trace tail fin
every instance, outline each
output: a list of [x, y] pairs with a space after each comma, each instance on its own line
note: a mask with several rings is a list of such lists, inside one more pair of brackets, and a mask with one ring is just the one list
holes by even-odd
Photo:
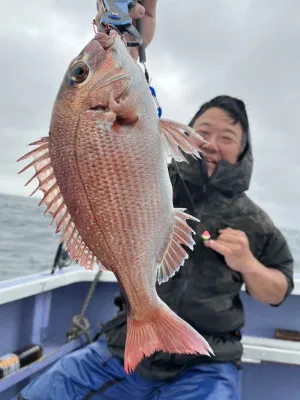
[[165, 305], [152, 309], [144, 320], [135, 320], [128, 316], [127, 335], [125, 353], [125, 361], [124, 366], [126, 373], [130, 373], [134, 371], [136, 367], [144, 357], [148, 357], [156, 351], [162, 351], [170, 353], [199, 354], [210, 356], [209, 352], [215, 355], [206, 340], [193, 328], [189, 324], [179, 317], [170, 309]]

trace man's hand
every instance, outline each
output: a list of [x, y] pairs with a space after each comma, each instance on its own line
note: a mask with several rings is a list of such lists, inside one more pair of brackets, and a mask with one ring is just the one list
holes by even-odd
[[[152, 40], [154, 36], [156, 24], [156, 12], [157, 0], [144, 0], [143, 6], [138, 3], [130, 12], [130, 16], [133, 20], [133, 25], [135, 25], [135, 20], [143, 17], [144, 31], [144, 44], [146, 48]], [[102, 16], [104, 12], [101, 0], [97, 0], [97, 14], [95, 18], [97, 25], [99, 25]], [[132, 47], [130, 50], [132, 56], [136, 59], [138, 55], [138, 49]]]
[[255, 258], [250, 249], [248, 239], [245, 233], [241, 231], [232, 229], [231, 228], [227, 228], [219, 231], [220, 233], [219, 237], [215, 240], [208, 240], [204, 242], [205, 246], [223, 255], [225, 258], [226, 263], [230, 269], [237, 271], [244, 274], [251, 272], [252, 268], [255, 264]]
[[248, 238], [244, 232], [229, 228], [220, 231], [219, 237], [215, 240], [208, 240], [204, 242], [205, 246], [223, 255], [228, 267], [233, 270], [241, 273], [249, 293], [257, 300], [263, 303], [276, 305], [281, 303], [287, 293], [288, 283], [286, 276], [281, 272], [273, 268], [267, 267], [262, 264], [255, 258], [250, 249]]

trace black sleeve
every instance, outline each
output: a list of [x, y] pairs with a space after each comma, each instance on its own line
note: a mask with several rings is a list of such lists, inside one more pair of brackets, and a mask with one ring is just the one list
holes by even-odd
[[273, 226], [273, 231], [269, 233], [267, 241], [265, 246], [259, 258], [259, 260], [264, 266], [276, 269], [282, 272], [285, 276], [287, 280], [288, 284], [288, 288], [283, 301], [279, 304], [271, 306], [279, 306], [291, 293], [294, 288], [294, 282], [293, 278], [294, 268], [294, 260], [286, 240], [281, 232], [277, 228]]
[[175, 208], [177, 204], [178, 194], [178, 177], [179, 177], [177, 169], [175, 165], [174, 164], [174, 159], [170, 165], [169, 163], [168, 170], [170, 179], [173, 189], [173, 200], [174, 206]]

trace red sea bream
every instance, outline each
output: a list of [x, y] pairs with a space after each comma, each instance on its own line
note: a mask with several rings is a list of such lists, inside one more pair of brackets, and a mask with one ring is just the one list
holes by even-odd
[[186, 221], [194, 218], [180, 209], [173, 209], [172, 188], [168, 174], [167, 155], [171, 155], [178, 161], [186, 161], [181, 150], [196, 157], [201, 157], [196, 143], [202, 138], [190, 128], [175, 122], [158, 118], [155, 104], [141, 68], [131, 57], [123, 40], [114, 30], [109, 33], [98, 33], [69, 65], [56, 99], [53, 109], [49, 135], [33, 143], [37, 147], [21, 159], [33, 157], [33, 161], [21, 171], [33, 166], [35, 170], [34, 178], [39, 180], [38, 188], [45, 194], [41, 203], [46, 206], [46, 212], [51, 213], [71, 258], [79, 262], [81, 266], [92, 269], [95, 264], [114, 273], [126, 297], [128, 306], [128, 323], [124, 365], [126, 372], [132, 372], [141, 360], [159, 350], [171, 353], [208, 354], [212, 351], [204, 338], [160, 300], [156, 291], [156, 280], [160, 283], [167, 281], [183, 264], [187, 256], [182, 244], [192, 249], [195, 243], [192, 237], [193, 231]]

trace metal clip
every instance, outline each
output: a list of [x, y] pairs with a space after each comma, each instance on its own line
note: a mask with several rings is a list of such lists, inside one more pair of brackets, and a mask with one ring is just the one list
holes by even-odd
[[128, 41], [127, 44], [128, 47], [136, 47], [140, 46], [143, 42], [143, 37], [139, 32], [132, 24], [132, 20], [129, 14], [129, 10], [135, 6], [138, 0], [102, 0], [103, 6], [105, 13], [100, 20], [100, 24], [98, 28], [99, 31], [112, 27], [118, 30], [121, 34], [128, 33], [133, 39], [132, 41]]

